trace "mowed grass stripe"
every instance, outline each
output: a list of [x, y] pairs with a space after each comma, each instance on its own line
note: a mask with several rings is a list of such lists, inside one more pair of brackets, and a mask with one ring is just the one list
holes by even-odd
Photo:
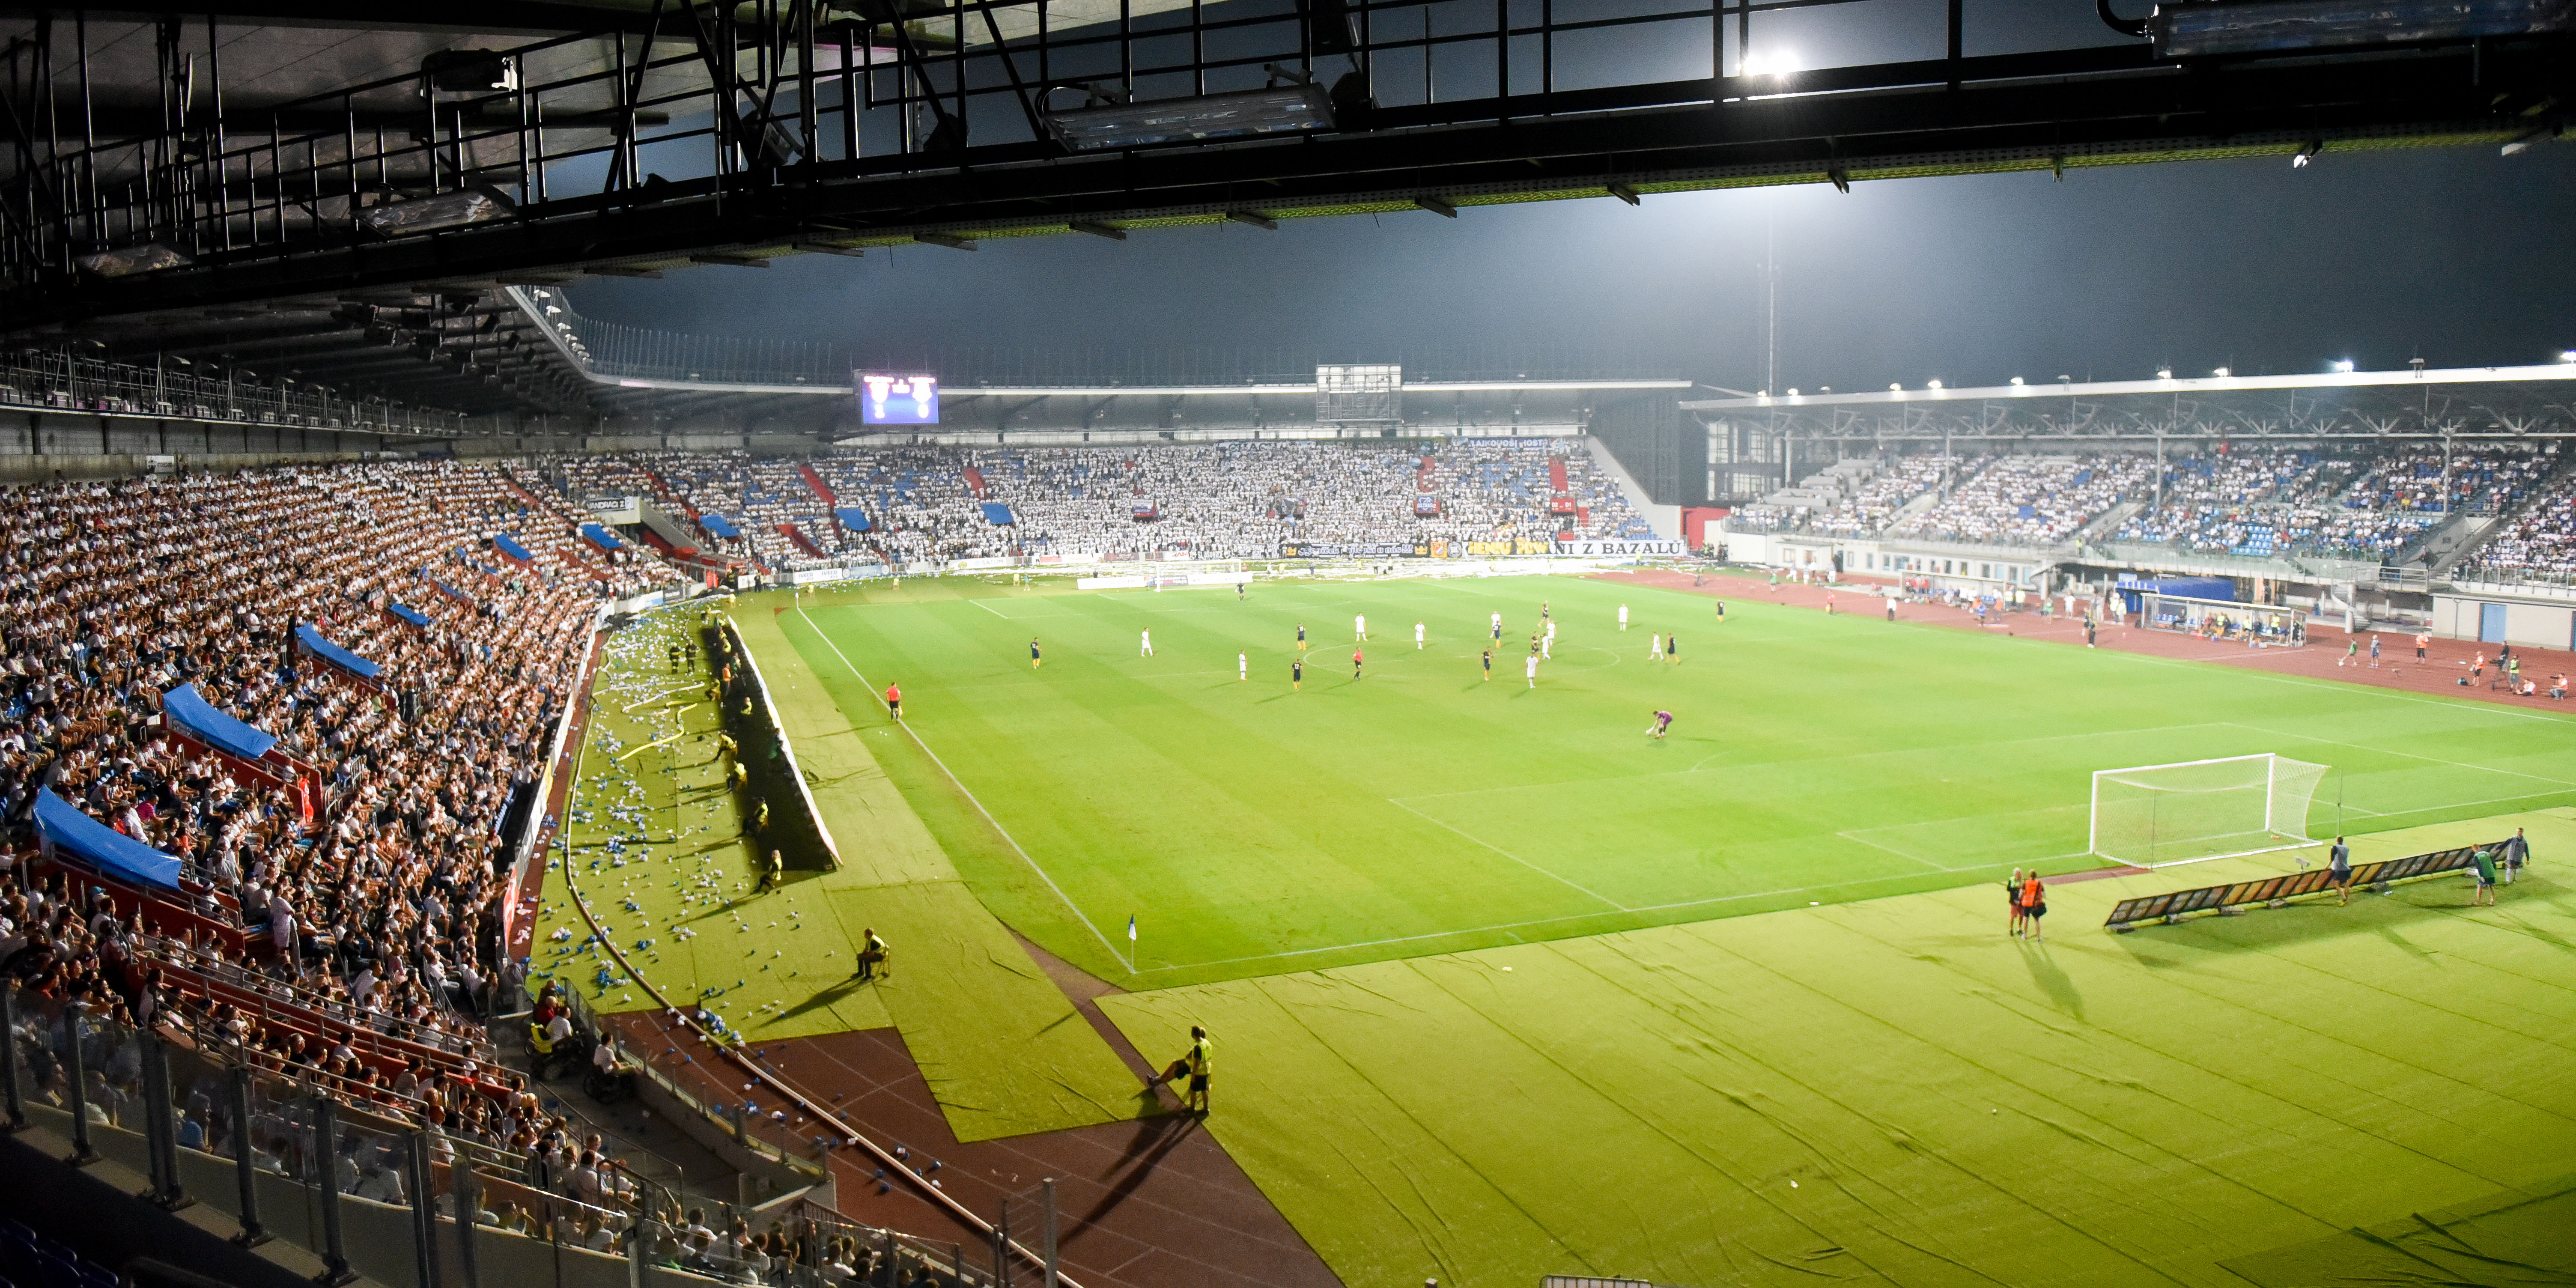
[[[2275, 750], [2334, 767], [2311, 818], [2321, 828], [2408, 825], [2515, 804], [2576, 802], [2566, 767], [2576, 731], [2566, 720], [2503, 720], [2478, 705], [1984, 635], [1736, 602], [1723, 626], [1705, 597], [1552, 577], [1362, 583], [1263, 583], [1244, 603], [1222, 588], [1092, 594], [984, 586], [972, 597], [873, 588], [816, 603], [798, 649], [823, 670], [835, 645], [875, 680], [905, 683], [910, 726], [1028, 851], [1028, 861], [978, 838], [979, 819], [937, 834], [1005, 919], [1099, 974], [1124, 976], [1126, 943], [1107, 951], [1041, 929], [1143, 925], [1135, 975], [1157, 984], [1545, 937], [1957, 885], [2035, 861], [2081, 866], [2093, 769]], [[1561, 634], [1537, 690], [1523, 685], [1519, 663], [1541, 599], [1553, 601]], [[1352, 612], [1370, 616], [1367, 679], [1348, 672]], [[1311, 641], [1305, 692], [1285, 684], [1300, 620]], [[1490, 684], [1475, 664], [1497, 609], [1506, 627]], [[1682, 664], [1648, 662], [1648, 637], [1682, 631]], [[1658, 706], [1680, 715], [1670, 740], [1652, 743], [1639, 733]], [[948, 792], [935, 770], [907, 775], [888, 765], [907, 792]], [[1030, 631], [1045, 638], [1047, 667], [1027, 667]], [[1137, 631], [1151, 626], [1158, 656], [1137, 657]], [[1430, 624], [1430, 647], [1412, 648], [1414, 621]], [[1043, 629], [993, 611], [1045, 613]], [[1252, 680], [1234, 679], [1236, 653], [1249, 655]], [[1065, 898], [1023, 871], [1036, 863]], [[1622, 601], [1635, 628], [1615, 630]]]

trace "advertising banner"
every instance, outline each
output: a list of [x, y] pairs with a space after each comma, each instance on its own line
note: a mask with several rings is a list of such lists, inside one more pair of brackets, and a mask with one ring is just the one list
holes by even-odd
[[1679, 541], [1600, 539], [1559, 539], [1552, 544], [1552, 553], [1564, 557], [1649, 557], [1680, 556], [1686, 553], [1685, 545]]

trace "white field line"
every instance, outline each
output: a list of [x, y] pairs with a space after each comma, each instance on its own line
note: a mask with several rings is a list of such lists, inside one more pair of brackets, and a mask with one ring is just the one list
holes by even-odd
[[[1120, 954], [1108, 938], [1029, 854], [963, 782], [907, 723], [903, 726], [906, 733], [932, 760], [996, 831], [1042, 880], [1064, 905], [1077, 916], [1114, 959], [1126, 962], [1131, 974], [1135, 973], [1135, 963]], [[844, 664], [873, 692], [873, 685], [828, 635], [799, 606], [798, 613]]]
[[1629, 907], [1589, 889], [1441, 820], [1417, 810], [1395, 798], [1387, 798], [1389, 803], [1467, 840], [1500, 855], [1587, 896], [1600, 901], [1621, 912], [1634, 911]]

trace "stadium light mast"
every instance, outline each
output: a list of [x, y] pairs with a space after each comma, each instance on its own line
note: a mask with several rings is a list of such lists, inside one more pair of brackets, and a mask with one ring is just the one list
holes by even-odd
[[1765, 294], [1765, 375], [1762, 389], [1766, 396], [1779, 386], [1777, 372], [1777, 301], [1778, 267], [1776, 252], [1776, 206], [1779, 191], [1775, 188], [1766, 199], [1765, 257], [1763, 271]]

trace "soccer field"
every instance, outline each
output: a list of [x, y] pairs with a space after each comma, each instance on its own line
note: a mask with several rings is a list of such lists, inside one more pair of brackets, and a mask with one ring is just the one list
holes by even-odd
[[[887, 730], [869, 744], [942, 847], [1003, 921], [1115, 984], [1150, 989], [1980, 883], [2012, 867], [2087, 868], [2087, 795], [2093, 769], [2270, 751], [2331, 766], [2308, 821], [2311, 834], [2372, 831], [2576, 801], [2576, 725], [2554, 715], [1879, 620], [1730, 601], [1723, 624], [1706, 597], [1560, 578], [1260, 583], [1242, 603], [1229, 588], [1084, 593], [957, 578], [827, 596], [781, 613], [787, 637], [856, 726]], [[1533, 689], [1521, 669], [1545, 602], [1558, 637]], [[910, 738], [890, 731], [876, 693], [901, 683]], [[1369, 620], [1366, 677], [1352, 678], [1353, 616]], [[1288, 683], [1300, 623], [1311, 640], [1302, 692]], [[1649, 661], [1649, 635], [1677, 633], [1681, 662]], [[1490, 682], [1478, 665], [1496, 611], [1504, 622]], [[1657, 708], [1677, 715], [1668, 740], [1642, 735]]]

